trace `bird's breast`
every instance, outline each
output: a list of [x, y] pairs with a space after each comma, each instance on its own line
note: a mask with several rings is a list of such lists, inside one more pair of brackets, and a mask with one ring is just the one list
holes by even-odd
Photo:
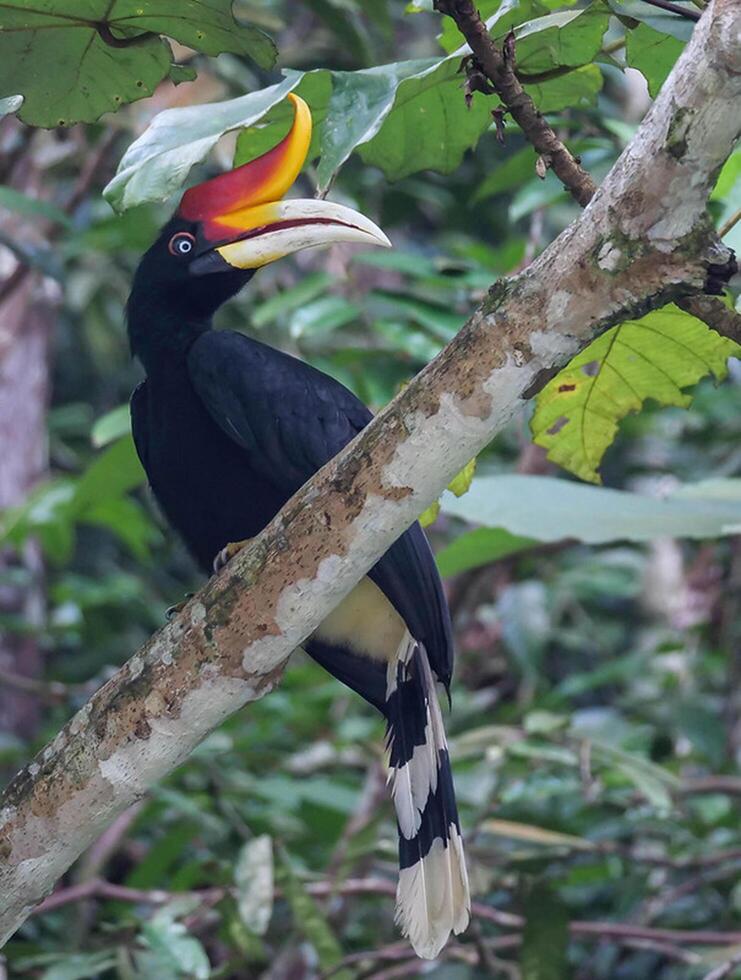
[[174, 372], [169, 376], [147, 380], [146, 457], [145, 467], [152, 490], [167, 519], [183, 538], [188, 548], [204, 570], [210, 572], [214, 558], [227, 543], [253, 537], [269, 522], [285, 501], [275, 487], [258, 473], [247, 451], [229, 438], [210, 417], [184, 372], [181, 378]]

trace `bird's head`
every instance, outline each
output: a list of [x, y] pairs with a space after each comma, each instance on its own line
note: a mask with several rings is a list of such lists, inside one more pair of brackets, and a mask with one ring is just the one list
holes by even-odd
[[142, 304], [160, 309], [165, 304], [176, 314], [196, 319], [208, 318], [228, 298], [236, 293], [259, 268], [296, 251], [311, 247], [346, 242], [391, 246], [387, 237], [372, 221], [350, 208], [323, 200], [283, 199], [299, 175], [309, 151], [313, 124], [309, 107], [299, 96], [288, 94], [295, 111], [290, 131], [278, 145], [254, 160], [186, 190], [176, 212], [143, 258], [137, 271], [129, 305], [130, 318]]

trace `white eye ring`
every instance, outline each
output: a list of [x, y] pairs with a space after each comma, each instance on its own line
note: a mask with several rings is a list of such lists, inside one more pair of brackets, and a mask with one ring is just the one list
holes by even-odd
[[168, 244], [168, 249], [172, 255], [179, 256], [183, 256], [188, 254], [193, 250], [195, 239], [190, 233], [185, 232], [181, 232], [174, 235]]

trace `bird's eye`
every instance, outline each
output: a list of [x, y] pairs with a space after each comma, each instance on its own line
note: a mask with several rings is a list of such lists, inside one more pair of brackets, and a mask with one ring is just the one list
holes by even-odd
[[168, 249], [172, 255], [179, 256], [184, 256], [189, 254], [193, 249], [195, 242], [194, 236], [186, 232], [182, 232], [174, 235], [170, 240], [168, 244]]

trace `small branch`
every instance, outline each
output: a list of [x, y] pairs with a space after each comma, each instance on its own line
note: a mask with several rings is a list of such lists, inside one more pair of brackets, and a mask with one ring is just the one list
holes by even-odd
[[700, 19], [701, 13], [684, 8], [675, 3], [670, 0], [644, 0], [644, 2], [650, 5], [679, 15], [692, 20], [696, 22]]
[[741, 209], [739, 209], [724, 222], [718, 230], [718, 234], [719, 238], [722, 238], [730, 232], [741, 219]]
[[0, 686], [4, 686], [26, 693], [30, 693], [49, 703], [59, 703], [67, 700], [76, 693], [66, 684], [54, 681], [48, 682], [25, 676], [6, 670], [0, 670]]
[[741, 796], [741, 778], [722, 775], [714, 776], [699, 777], [692, 779], [685, 779], [677, 791], [682, 795], [705, 794], [712, 794], [716, 793]]
[[527, 138], [580, 205], [586, 206], [596, 190], [596, 185], [589, 174], [558, 138], [523, 87], [516, 73], [514, 46], [514, 34], [509, 36], [502, 51], [497, 47], [472, 0], [435, 0], [434, 8], [453, 19], [467, 41], [480, 68], [515, 121], [519, 124]]
[[[676, 947], [680, 945], [732, 946], [741, 943], [741, 932], [732, 932], [652, 928], [635, 924], [606, 921], [577, 921], [570, 922], [569, 929], [573, 936], [596, 940], [609, 939], [630, 944], [635, 942], [650, 943], [656, 946], [669, 945]], [[138, 904], [161, 905], [183, 896], [196, 897], [205, 905], [212, 906], [235, 890], [227, 887], [216, 887], [188, 892], [171, 892], [159, 890], [141, 890], [111, 883], [101, 879], [96, 879], [56, 891], [33, 910], [33, 915], [40, 915], [67, 905], [95, 897]], [[332, 879], [305, 884], [306, 892], [315, 897], [325, 897], [337, 894], [348, 895], [370, 894], [394, 896], [396, 889], [392, 881], [379, 878], [349, 879], [339, 885]], [[500, 910], [479, 902], [472, 902], [471, 912], [475, 917], [500, 927], [520, 932], [526, 922], [522, 916]], [[504, 945], [515, 945], [520, 939], [507, 936]]]
[[[734, 310], [727, 307], [716, 297], [699, 294], [680, 299], [676, 302], [680, 308], [694, 316], [721, 335], [741, 344], [741, 315]], [[724, 782], [728, 786], [736, 785], [736, 789], [729, 791], [736, 793], [740, 792], [741, 780], [729, 778]], [[723, 792], [730, 792], [727, 790], [715, 790]], [[683, 788], [683, 792], [688, 792], [687, 788]], [[694, 792], [702, 791], [695, 788]], [[720, 776], [713, 779], [721, 779]]]

